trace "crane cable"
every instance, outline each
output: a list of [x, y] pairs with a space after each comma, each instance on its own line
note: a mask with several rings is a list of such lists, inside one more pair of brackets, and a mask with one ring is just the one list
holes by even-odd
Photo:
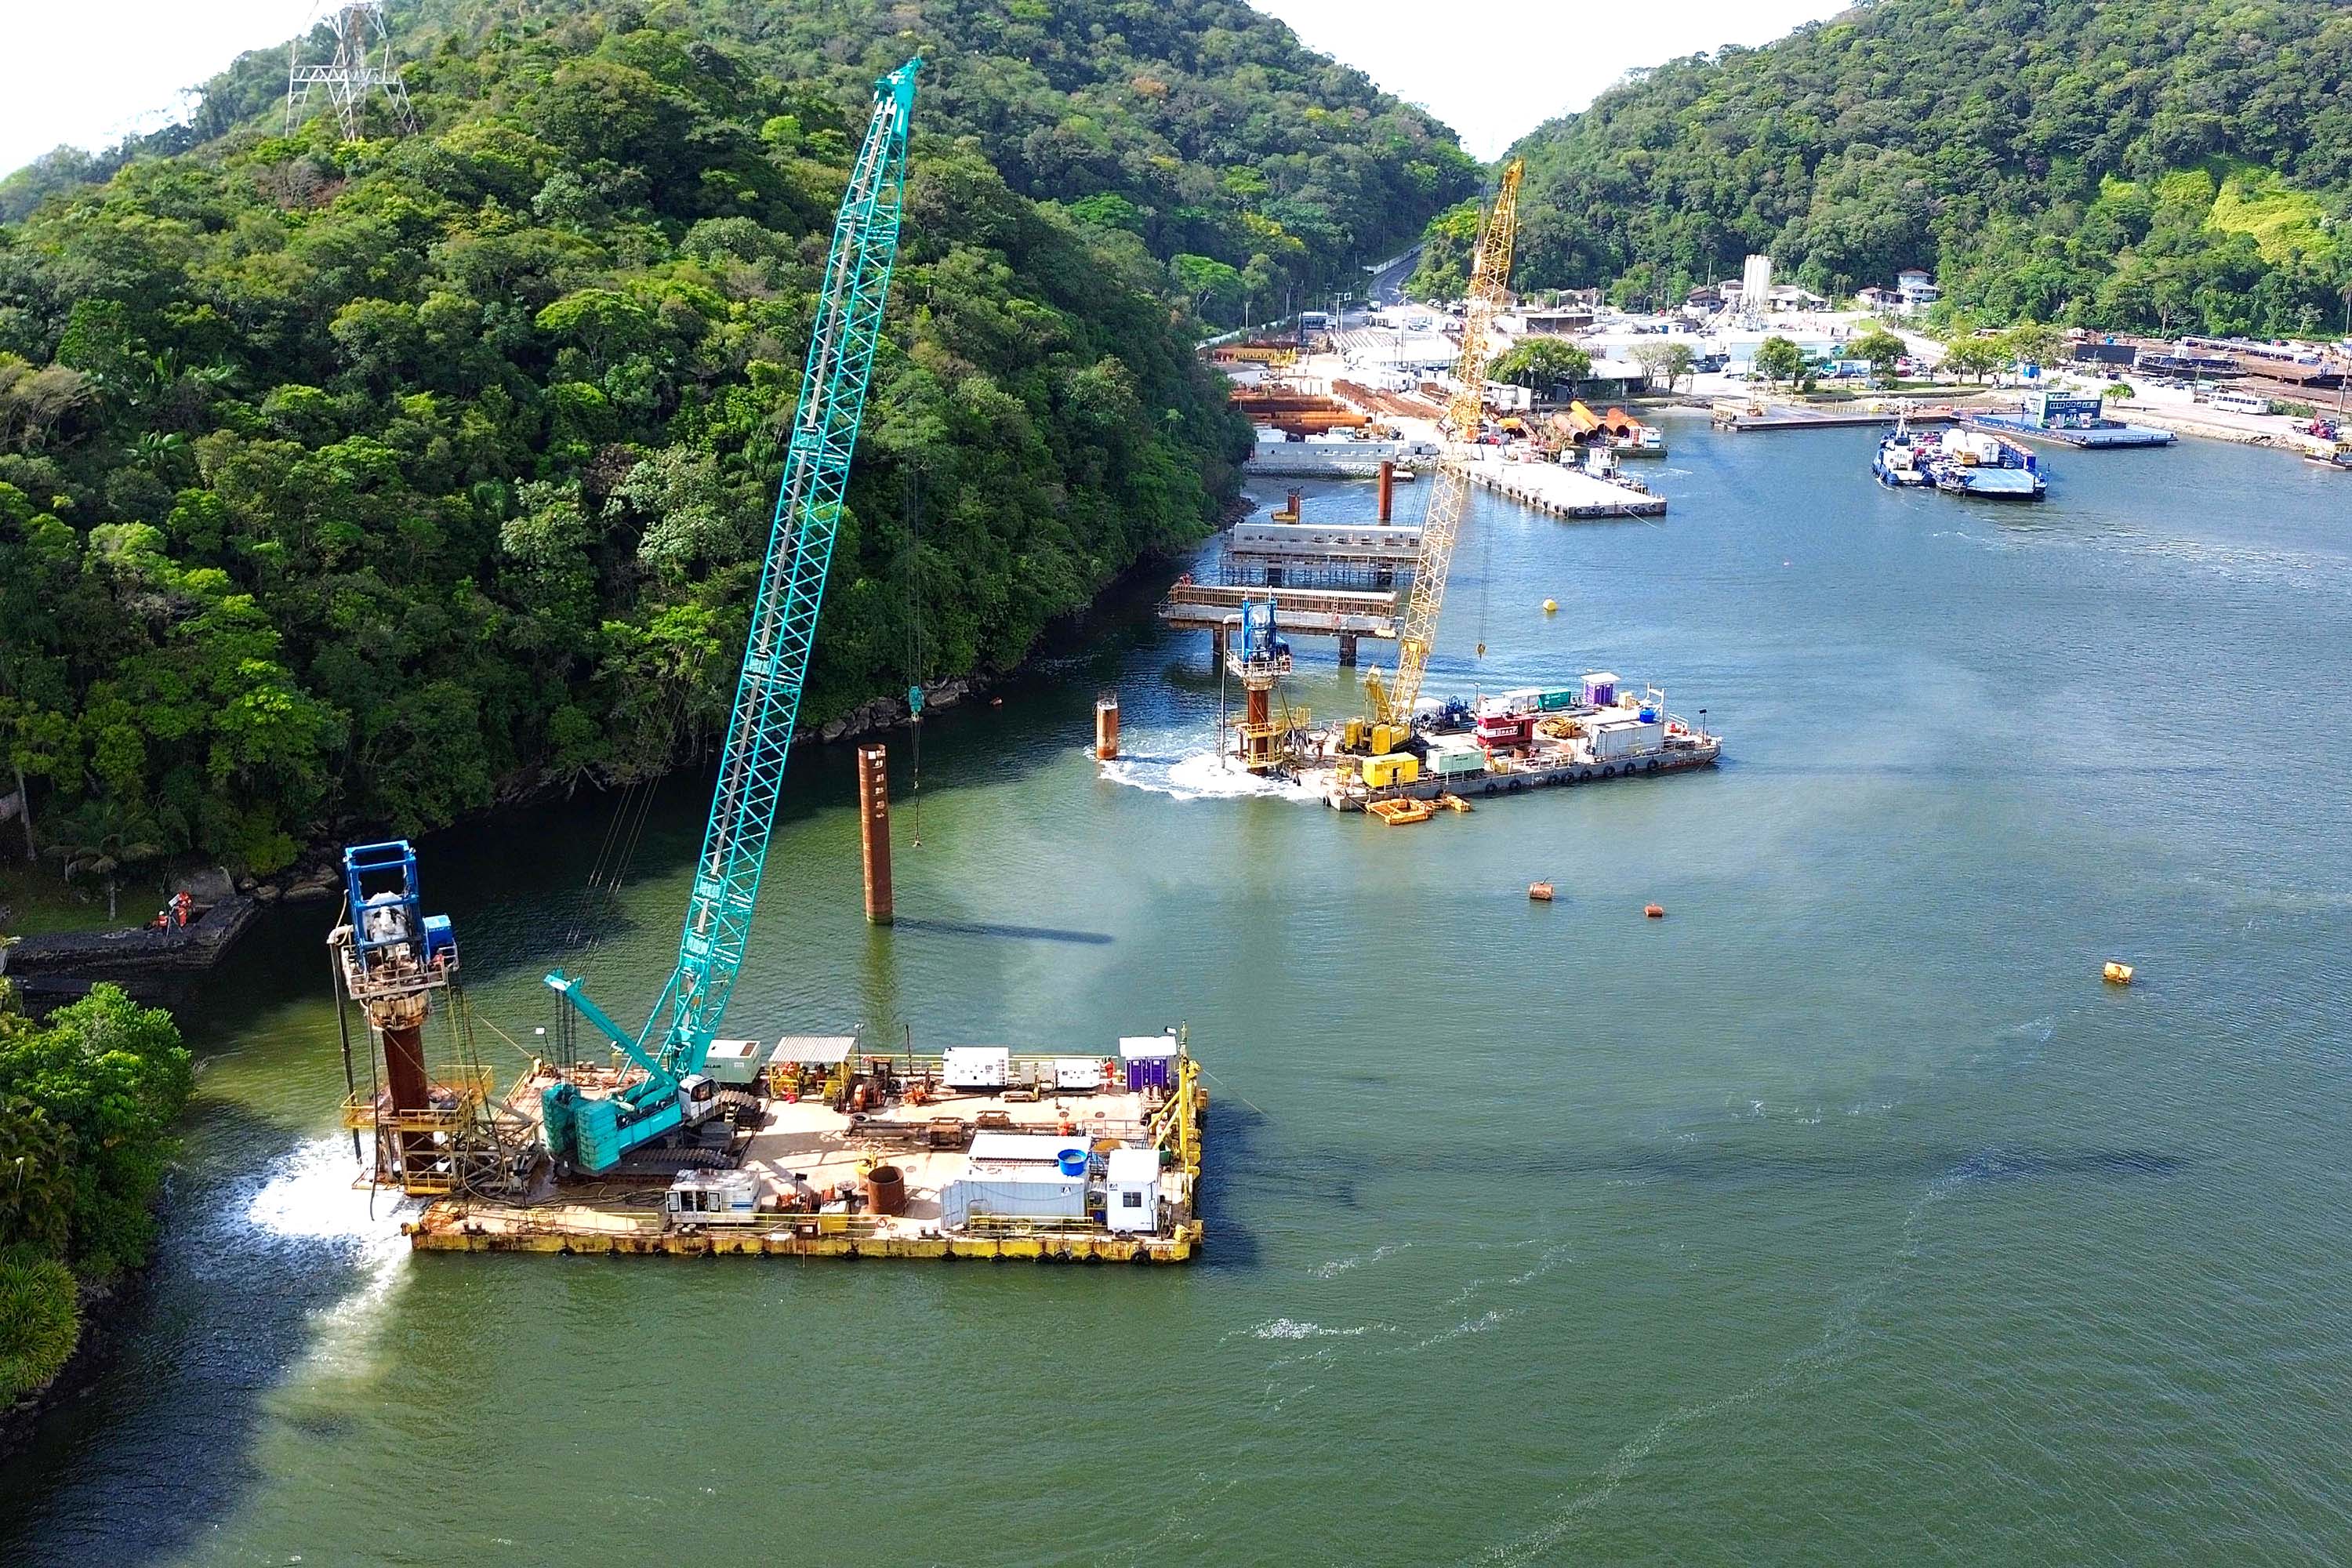
[[909, 610], [906, 674], [908, 691], [910, 772], [909, 802], [913, 821], [912, 848], [921, 847], [920, 752], [923, 667], [921, 663], [922, 623], [919, 470], [912, 462], [906, 468], [902, 489], [902, 513], [908, 531], [907, 593]]

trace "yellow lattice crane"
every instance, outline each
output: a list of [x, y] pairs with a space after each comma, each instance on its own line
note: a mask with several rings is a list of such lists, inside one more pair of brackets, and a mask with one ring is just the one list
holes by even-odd
[[[1376, 668], [1364, 680], [1373, 726], [1408, 727], [1436, 632], [1450, 563], [1470, 493], [1469, 456], [1481, 428], [1485, 384], [1491, 359], [1493, 321], [1504, 305], [1514, 246], [1522, 164], [1516, 159], [1504, 170], [1496, 201], [1480, 233], [1454, 373], [1455, 385], [1440, 434], [1444, 445], [1424, 518], [1394, 675], [1385, 681]], [[1372, 750], [1388, 750], [1373, 739]]]

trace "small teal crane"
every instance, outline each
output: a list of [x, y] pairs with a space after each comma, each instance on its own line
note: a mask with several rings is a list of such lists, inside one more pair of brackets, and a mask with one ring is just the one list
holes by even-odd
[[898, 246], [919, 57], [877, 82], [869, 125], [839, 208], [727, 740], [674, 970], [640, 1031], [624, 1030], [587, 996], [580, 981], [557, 969], [544, 983], [642, 1070], [643, 1076], [608, 1097], [585, 1094], [568, 1080], [547, 1089], [541, 1100], [546, 1141], [559, 1165], [590, 1174], [608, 1171], [634, 1151], [708, 1117], [719, 1103], [715, 1086], [703, 1070], [744, 956], [818, 618]]

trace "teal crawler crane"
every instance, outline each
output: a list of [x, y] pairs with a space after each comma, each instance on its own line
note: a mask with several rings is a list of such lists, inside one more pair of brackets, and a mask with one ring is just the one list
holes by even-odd
[[588, 997], [579, 979], [556, 970], [544, 982], [642, 1072], [610, 1093], [589, 1093], [567, 1079], [543, 1091], [542, 1120], [546, 1142], [560, 1169], [592, 1174], [611, 1171], [631, 1153], [704, 1121], [719, 1106], [720, 1095], [704, 1068], [744, 956], [819, 614], [898, 241], [910, 117], [919, 58], [877, 81], [870, 123], [840, 205], [719, 778], [693, 883], [676, 966], [640, 1031], [624, 1030]]

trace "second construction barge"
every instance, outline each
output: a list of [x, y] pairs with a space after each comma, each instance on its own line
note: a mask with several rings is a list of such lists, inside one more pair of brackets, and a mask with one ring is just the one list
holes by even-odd
[[1651, 776], [1713, 766], [1722, 757], [1723, 737], [1667, 710], [1659, 689], [1624, 689], [1614, 673], [1598, 670], [1565, 690], [1532, 688], [1437, 706], [1405, 731], [1355, 723], [1342, 731], [1295, 731], [1276, 771], [1307, 786], [1334, 809], [1365, 811], [1393, 824], [1426, 820], [1431, 802], [1467, 810], [1472, 798], [1518, 793], [1533, 788]]

